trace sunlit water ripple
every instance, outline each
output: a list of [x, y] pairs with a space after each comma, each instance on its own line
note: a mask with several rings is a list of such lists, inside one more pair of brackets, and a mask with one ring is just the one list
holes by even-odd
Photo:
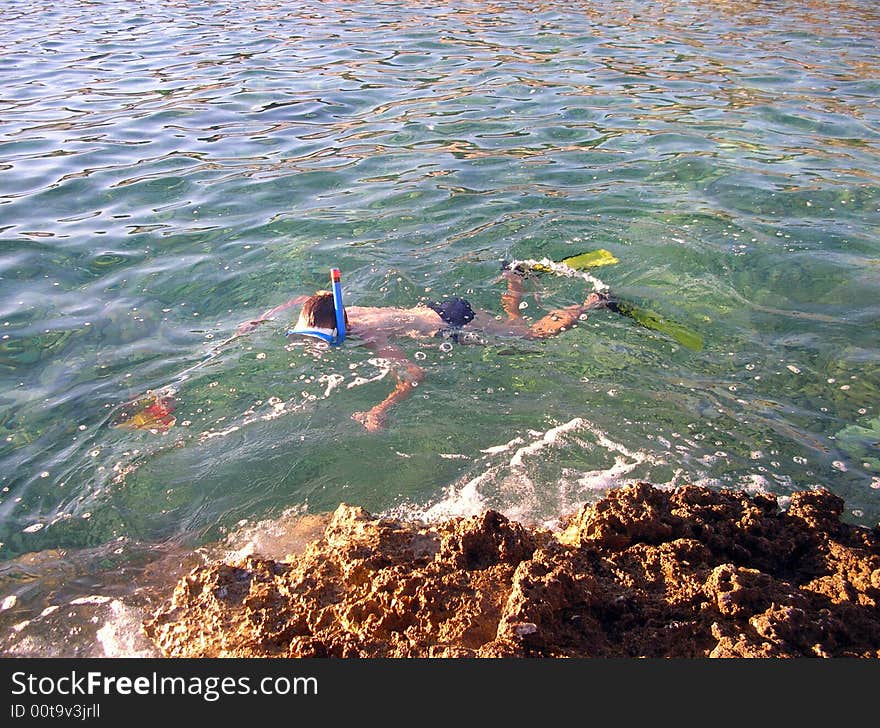
[[[845, 498], [847, 520], [872, 526], [880, 519], [879, 317], [880, 309], [880, 15], [874, 2], [790, 2], [374, 3], [84, 2], [7, 2], [0, 9], [0, 482], [0, 593], [4, 651], [48, 654], [62, 624], [40, 627], [39, 612], [83, 595], [125, 593], [131, 574], [158, 552], [203, 545], [284, 511], [321, 513], [346, 500], [379, 512], [431, 518], [494, 507], [524, 520], [545, 522], [632, 479], [770, 491], [780, 497], [821, 484]], [[620, 263], [593, 271], [617, 294], [699, 333], [706, 344], [699, 352], [606, 310], [546, 343], [494, 339], [474, 348], [412, 341], [404, 346], [428, 373], [416, 395], [394, 410], [386, 432], [370, 435], [349, 417], [387, 394], [391, 380], [363, 346], [321, 350], [285, 342], [286, 317], [216, 350], [241, 322], [295, 295], [326, 286], [329, 267], [340, 266], [349, 303], [405, 306], [455, 293], [500, 314], [500, 260], [567, 256], [599, 247], [612, 251]], [[177, 392], [176, 425], [164, 434], [109, 428], [121, 404], [165, 386]], [[584, 282], [545, 276], [533, 280], [527, 315], [583, 299]]]

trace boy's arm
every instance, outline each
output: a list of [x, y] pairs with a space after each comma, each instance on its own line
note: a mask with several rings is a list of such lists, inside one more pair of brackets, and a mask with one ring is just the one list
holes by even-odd
[[391, 361], [395, 366], [393, 370], [396, 380], [395, 389], [382, 401], [367, 411], [353, 413], [352, 418], [360, 423], [369, 431], [374, 432], [384, 428], [388, 410], [394, 405], [409, 396], [414, 388], [424, 379], [424, 370], [406, 357], [405, 353], [399, 348], [385, 341], [367, 342], [367, 346], [380, 357]]
[[282, 304], [264, 312], [259, 318], [247, 321], [240, 324], [236, 332], [237, 336], [247, 334], [260, 324], [272, 319], [278, 313], [290, 307], [304, 303], [310, 297], [306, 295], [301, 295], [293, 298]]

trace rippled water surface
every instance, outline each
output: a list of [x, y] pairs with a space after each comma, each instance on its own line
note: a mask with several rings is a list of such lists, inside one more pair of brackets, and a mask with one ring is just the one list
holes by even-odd
[[[880, 108], [880, 12], [873, 1], [437, 3], [5, 1], [0, 9], [0, 554], [1, 641], [6, 652], [51, 654], [66, 623], [47, 625], [58, 605], [109, 604], [155, 552], [203, 545], [284, 511], [320, 513], [346, 501], [380, 512], [431, 518], [495, 507], [516, 518], [545, 522], [632, 479], [770, 491], [780, 496], [821, 484], [843, 497], [848, 521], [872, 526], [880, 517]], [[620, 262], [592, 271], [619, 296], [703, 336], [699, 351], [611, 311], [597, 311], [574, 329], [544, 342], [489, 338], [479, 347], [436, 340], [402, 342], [427, 373], [416, 394], [393, 410], [385, 432], [370, 434], [349, 417], [385, 397], [393, 379], [358, 341], [329, 350], [287, 341], [283, 335], [296, 309], [226, 345], [238, 324], [296, 295], [327, 286], [329, 267], [341, 267], [347, 303], [404, 306], [457, 294], [500, 314], [501, 260], [562, 258], [602, 247]], [[111, 428], [123, 404], [157, 390], [174, 391], [176, 423], [166, 433]], [[526, 316], [581, 301], [590, 287], [582, 280], [543, 275], [529, 279]]]

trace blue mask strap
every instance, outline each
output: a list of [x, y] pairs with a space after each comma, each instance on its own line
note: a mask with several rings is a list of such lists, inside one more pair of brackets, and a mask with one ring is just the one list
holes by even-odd
[[338, 337], [321, 331], [306, 329], [291, 329], [286, 332], [286, 336], [295, 335], [303, 335], [318, 338], [326, 342], [331, 345], [336, 345], [338, 342]]

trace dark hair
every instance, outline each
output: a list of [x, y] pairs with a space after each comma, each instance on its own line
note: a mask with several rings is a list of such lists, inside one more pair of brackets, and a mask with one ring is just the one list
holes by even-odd
[[[319, 291], [314, 295], [308, 298], [303, 304], [300, 317], [309, 327], [336, 329], [336, 320], [335, 307], [332, 293], [325, 291]], [[347, 312], [343, 309], [346, 330], [349, 326]]]

